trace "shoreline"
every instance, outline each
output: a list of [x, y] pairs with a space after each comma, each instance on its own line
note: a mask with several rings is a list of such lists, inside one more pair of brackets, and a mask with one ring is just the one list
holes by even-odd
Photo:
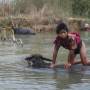
[[[71, 30], [69, 31], [76, 31], [77, 32], [82, 30], [83, 32], [84, 26], [85, 23], [90, 21], [89, 19], [81, 18], [71, 18], [73, 17], [67, 18], [51, 18], [51, 20], [49, 20], [48, 16], [46, 17], [41, 17], [43, 18], [37, 17], [36, 16], [32, 18], [29, 16], [25, 18], [25, 16], [19, 16], [21, 17], [17, 16], [18, 17], [13, 16], [11, 17], [0, 17], [0, 24], [3, 24], [5, 26], [9, 26], [8, 23], [12, 21], [15, 27], [18, 27], [27, 29], [31, 29], [35, 32], [51, 32], [55, 31], [55, 29], [57, 25], [59, 22], [59, 21], [63, 21], [67, 23], [65, 24], [67, 24], [69, 29]], [[3, 25], [0, 26], [1, 28], [2, 26]]]

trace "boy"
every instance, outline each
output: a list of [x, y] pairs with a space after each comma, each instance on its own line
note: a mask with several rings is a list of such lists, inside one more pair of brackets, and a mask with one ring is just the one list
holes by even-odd
[[[52, 64], [49, 66], [52, 68], [58, 65], [54, 64], [56, 63], [56, 59], [58, 51], [60, 47], [60, 46], [64, 47], [64, 48], [69, 50], [68, 58], [68, 62], [64, 65], [65, 68], [69, 68], [72, 66], [70, 65], [82, 63], [84, 65], [90, 65], [90, 63], [87, 59], [86, 52], [86, 48], [84, 43], [81, 39], [79, 34], [77, 33], [70, 33], [69, 34], [68, 29], [66, 24], [62, 22], [61, 22], [57, 25], [56, 32], [57, 36], [54, 42], [55, 46], [54, 47], [53, 55]], [[81, 61], [77, 61], [76, 63], [75, 58], [77, 54], [80, 54], [80, 57]]]

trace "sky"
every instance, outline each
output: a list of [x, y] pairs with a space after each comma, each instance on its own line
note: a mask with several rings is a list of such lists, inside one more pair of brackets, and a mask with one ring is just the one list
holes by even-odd
[[0, 0], [0, 2], [5, 1], [6, 2], [11, 1], [13, 0]]

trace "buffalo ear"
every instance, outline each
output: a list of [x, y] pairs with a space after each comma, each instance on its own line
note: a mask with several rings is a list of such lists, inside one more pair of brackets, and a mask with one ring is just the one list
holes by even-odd
[[27, 60], [31, 61], [33, 57], [34, 56], [28, 56], [30, 57], [26, 57], [25, 60], [26, 60], [29, 61]]

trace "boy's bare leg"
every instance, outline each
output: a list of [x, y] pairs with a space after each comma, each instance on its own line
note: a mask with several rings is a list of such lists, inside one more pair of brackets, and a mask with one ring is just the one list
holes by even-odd
[[[74, 50], [72, 50], [69, 52], [68, 59], [68, 64], [65, 64], [65, 68], [68, 68], [72, 65], [74, 65], [82, 63], [81, 61], [77, 61], [75, 60], [76, 56], [76, 53], [75, 55]], [[70, 66], [70, 64], [71, 64], [71, 65]]]
[[86, 48], [84, 42], [82, 42], [82, 46], [80, 52], [81, 63], [84, 65], [90, 65], [90, 61], [88, 61], [86, 52]]

